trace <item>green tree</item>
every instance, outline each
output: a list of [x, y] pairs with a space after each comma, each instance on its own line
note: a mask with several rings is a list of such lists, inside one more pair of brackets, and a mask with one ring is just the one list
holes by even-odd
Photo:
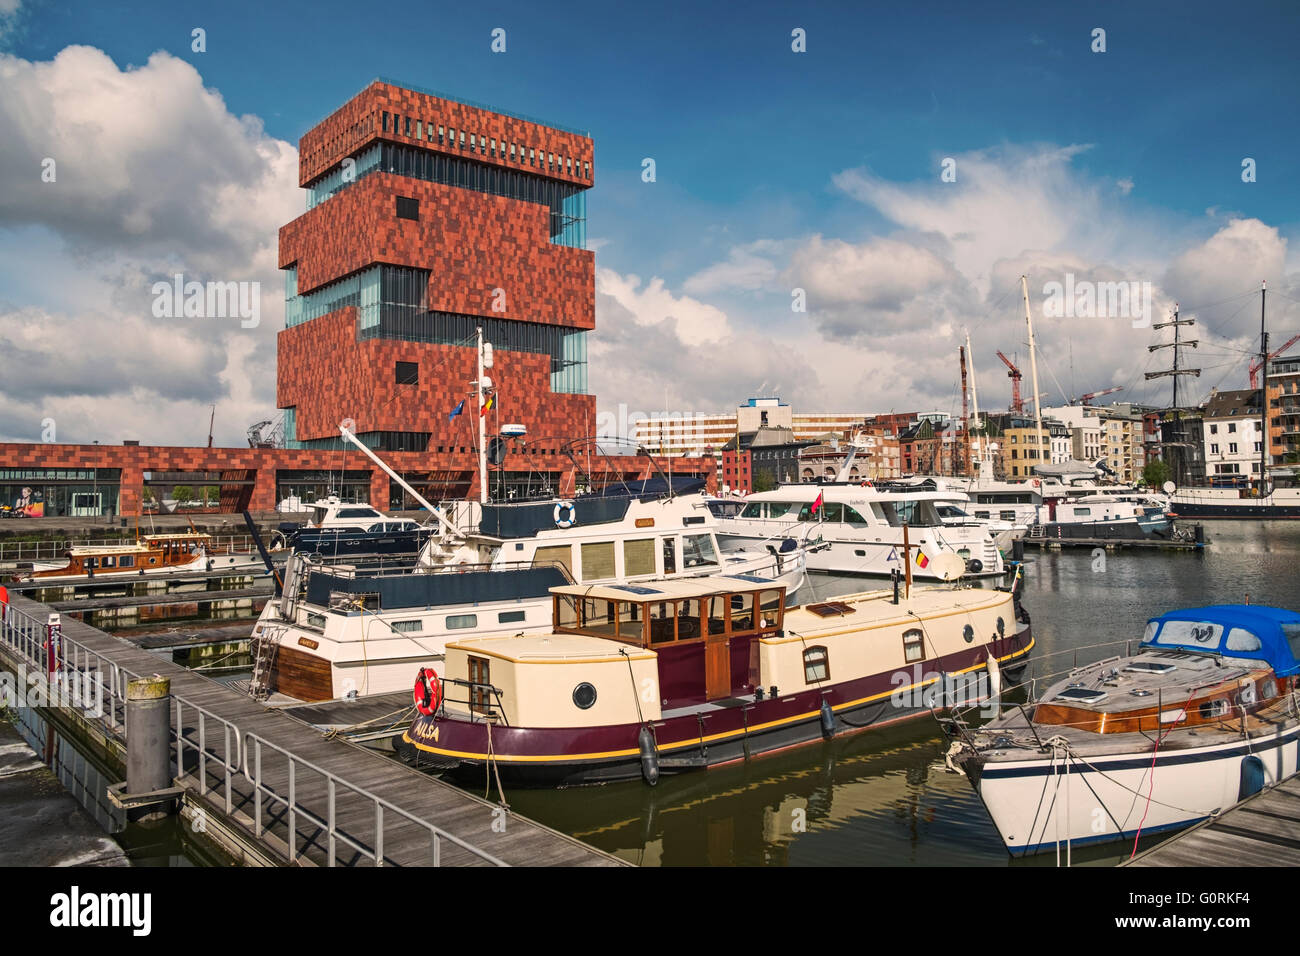
[[211, 502], [220, 500], [220, 490], [219, 486], [208, 485], [203, 487], [201, 492], [203, 505], [207, 507]]
[[753, 493], [775, 490], [776, 483], [772, 475], [766, 471], [755, 471], [753, 478]]
[[1161, 459], [1155, 459], [1146, 464], [1142, 472], [1142, 481], [1147, 487], [1159, 488], [1172, 477], [1169, 465]]
[[188, 505], [194, 498], [194, 493], [192, 488], [187, 485], [176, 485], [172, 491], [172, 496], [180, 506]]
[[155, 497], [151, 487], [145, 485], [142, 489], [141, 499], [144, 504], [151, 505], [155, 502]]

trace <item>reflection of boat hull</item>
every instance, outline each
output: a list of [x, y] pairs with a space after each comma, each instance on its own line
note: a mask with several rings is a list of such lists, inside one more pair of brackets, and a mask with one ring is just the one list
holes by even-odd
[[[1261, 759], [1266, 780], [1272, 784], [1295, 773], [1300, 742], [1300, 723], [1292, 721], [1270, 736], [1243, 741], [1239, 737], [1208, 746], [1163, 745], [1153, 760], [1150, 753], [1131, 752], [1102, 756], [1089, 755], [1085, 763], [1072, 765], [1067, 776], [1062, 761], [1039, 755], [1027, 760], [984, 762], [976, 758], [962, 765], [1013, 857], [1053, 850], [1068, 839], [1075, 846], [1134, 838], [1138, 832], [1148, 835], [1187, 827], [1242, 799], [1243, 763], [1252, 756]], [[1128, 817], [1117, 817], [1105, 807], [1136, 808]], [[1154, 795], [1147, 805], [1146, 793]]]
[[[1034, 642], [1028, 623], [1013, 634], [994, 643], [925, 662], [926, 672], [912, 687], [899, 686], [897, 674], [881, 673], [836, 685], [748, 703], [721, 701], [716, 708], [666, 717], [653, 723], [658, 772], [672, 774], [720, 766], [931, 713], [928, 691], [940, 674], [969, 676], [973, 685], [984, 675], [988, 650], [998, 657], [1004, 673], [1013, 675], [1026, 665]], [[577, 728], [520, 728], [498, 725], [489, 730], [486, 723], [429, 716], [417, 719], [395, 743], [398, 752], [421, 768], [446, 772], [449, 776], [481, 780], [487, 755], [505, 785], [548, 787], [603, 783], [641, 778], [643, 771], [639, 724]], [[831, 705], [834, 728], [827, 734], [821, 710], [823, 699]]]

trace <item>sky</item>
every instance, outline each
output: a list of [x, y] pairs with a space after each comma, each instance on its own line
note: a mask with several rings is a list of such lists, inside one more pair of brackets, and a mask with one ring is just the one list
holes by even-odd
[[[1202, 374], [1183, 383], [1192, 398], [1247, 385], [1246, 366], [1258, 344], [1261, 281], [1274, 346], [1300, 332], [1300, 144], [1293, 99], [1300, 86], [1300, 6], [1294, 3], [712, 4], [414, 4], [360, 9], [353, 3], [96, 3], [0, 0], [0, 440], [203, 444], [213, 404], [217, 443], [240, 444], [250, 423], [275, 417], [275, 335], [283, 326], [283, 279], [276, 267], [277, 229], [306, 210], [296, 171], [298, 137], [378, 76], [590, 132], [596, 147], [586, 233], [596, 261], [597, 329], [590, 342], [590, 382], [602, 413], [718, 413], [752, 396], [778, 394], [801, 412], [960, 411], [958, 348], [969, 334], [981, 408], [1005, 409], [1011, 388], [998, 350], [1029, 371], [1021, 274], [1027, 279], [1045, 405], [1119, 385], [1113, 399], [1166, 403], [1171, 380], [1144, 377], [1168, 364], [1170, 330], [1151, 330], [1178, 306], [1199, 346], [1183, 358]], [[260, 323], [154, 315], [152, 285], [180, 271], [190, 279], [262, 283]], [[1052, 283], [1079, 290], [1132, 282], [1145, 309], [1061, 308]], [[505, 31], [505, 52], [491, 49], [496, 29]]]

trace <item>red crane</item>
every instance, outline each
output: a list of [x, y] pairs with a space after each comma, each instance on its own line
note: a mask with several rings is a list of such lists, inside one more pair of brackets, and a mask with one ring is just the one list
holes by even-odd
[[1110, 388], [1082, 395], [1080, 398], [1070, 404], [1076, 404], [1086, 405], [1091, 399], [1123, 390], [1124, 386], [1116, 386]]
[[[1261, 368], [1262, 364], [1258, 358], [1251, 362], [1248, 369], [1250, 384], [1250, 388], [1254, 389], [1258, 387], [1258, 374]], [[1297, 334], [1287, 341], [1283, 346], [1268, 355], [1270, 360], [1277, 357], [1287, 350], [1293, 345], [1300, 340], [1300, 334]]]
[[1008, 377], [1012, 379], [1012, 395], [1010, 411], [1017, 414], [1023, 414], [1024, 409], [1020, 391], [1021, 371], [1000, 351], [996, 351], [997, 355], [1009, 369]]

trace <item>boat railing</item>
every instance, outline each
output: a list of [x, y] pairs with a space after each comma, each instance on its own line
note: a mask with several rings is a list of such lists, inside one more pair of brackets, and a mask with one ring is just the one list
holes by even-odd
[[[471, 722], [495, 722], [499, 720], [504, 726], [510, 726], [504, 707], [501, 689], [489, 683], [476, 682], [444, 676], [441, 680], [443, 691], [437, 714], [440, 718], [446, 715], [445, 706], [448, 702], [465, 705], [469, 713]], [[483, 711], [481, 700], [475, 701], [476, 693], [490, 696], [493, 703], [489, 709]], [[463, 699], [455, 696], [446, 688], [450, 687], [465, 688], [466, 693]]]
[[450, 574], [476, 572], [540, 569], [558, 569], [568, 585], [576, 583], [568, 566], [562, 562], [553, 560], [496, 562], [477, 562], [445, 565], [421, 566], [417, 559], [406, 557], [401, 563], [360, 566], [352, 564], [333, 565], [326, 562], [308, 561], [308, 572], [319, 572], [346, 579], [354, 580], [386, 574]]
[[[178, 777], [197, 789], [199, 797], [221, 804], [230, 817], [248, 814], [257, 837], [283, 845], [290, 863], [308, 860], [306, 850], [326, 844], [326, 866], [349, 865], [359, 859], [385, 866], [385, 836], [389, 829], [414, 827], [429, 838], [429, 863], [440, 865], [443, 844], [452, 844], [489, 865], [506, 866], [502, 860], [446, 831], [430, 821], [254, 733], [241, 731], [237, 724], [173, 692], [170, 734]], [[127, 742], [127, 700], [129, 683], [143, 676], [120, 665], [12, 604], [0, 606], [0, 642], [15, 656], [45, 674], [51, 689], [46, 699], [49, 706], [71, 705], [117, 740]], [[251, 795], [235, 789], [241, 774], [252, 788]]]
[[[136, 543], [133, 536], [119, 538], [71, 539], [26, 542], [0, 542], [0, 565], [63, 558], [68, 550], [73, 548], [128, 547]], [[244, 534], [210, 535], [206, 545], [210, 553], [255, 552], [251, 536]], [[141, 535], [140, 540], [160, 536], [164, 532], [158, 532], [150, 535]]]

